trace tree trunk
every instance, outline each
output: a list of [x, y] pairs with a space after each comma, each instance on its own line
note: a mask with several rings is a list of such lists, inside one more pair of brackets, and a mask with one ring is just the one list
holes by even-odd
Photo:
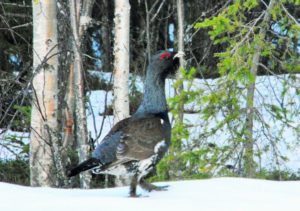
[[109, 16], [113, 2], [105, 1], [103, 1], [103, 5], [101, 9], [102, 14], [101, 17], [101, 22], [104, 24], [101, 24], [101, 42], [100, 44], [102, 52], [101, 55], [102, 71], [108, 72], [112, 72], [113, 69], [112, 64], [113, 57], [112, 56], [113, 51], [112, 50], [112, 39], [113, 23], [109, 17]]
[[[73, 43], [72, 48], [74, 56], [73, 68], [74, 74], [74, 85], [75, 105], [73, 109], [75, 109], [75, 113], [74, 117], [75, 121], [75, 126], [76, 140], [79, 150], [79, 162], [83, 162], [84, 160], [88, 159], [89, 155], [89, 149], [87, 124], [85, 106], [84, 78], [84, 72], [82, 59], [81, 46], [81, 41], [86, 28], [90, 20], [90, 16], [94, 0], [84, 1], [82, 5], [80, 1], [70, 0], [70, 6], [71, 26], [73, 34]], [[84, 172], [80, 174], [80, 183], [82, 188], [89, 188], [90, 186], [91, 175], [90, 172]], [[72, 71], [70, 71], [70, 76], [71, 78]]]
[[74, 97], [74, 67], [72, 59], [73, 58], [70, 54], [71, 48], [72, 43], [70, 37], [71, 37], [70, 18], [69, 16], [65, 16], [65, 14], [69, 14], [70, 6], [68, 1], [58, 0], [57, 2], [60, 6], [57, 11], [58, 27], [57, 25], [58, 33], [58, 49], [60, 53], [59, 56], [59, 95], [59, 102], [58, 106], [60, 109], [59, 113], [60, 125], [60, 129], [62, 136], [62, 157], [67, 163], [67, 167], [70, 163], [70, 152], [75, 151], [74, 116], [74, 104], [75, 100]]
[[[178, 29], [177, 33], [178, 37], [178, 52], [184, 52], [184, 4], [182, 0], [178, 0], [176, 1], [177, 5], [177, 11]], [[182, 102], [180, 102], [179, 109], [178, 114], [179, 112], [179, 116], [178, 120], [181, 124], [183, 122], [184, 112], [184, 103]], [[180, 56], [180, 68], [186, 69], [185, 68], [185, 60], [184, 56]], [[180, 94], [184, 88], [182, 83], [176, 90], [176, 94]], [[179, 70], [177, 77], [177, 79], [181, 79], [182, 77], [182, 76]]]
[[[115, 0], [115, 16], [114, 20], [115, 24], [115, 29], [114, 52], [114, 69], [113, 73], [114, 77], [113, 87], [114, 97], [113, 105], [114, 111], [114, 124], [125, 118], [129, 117], [129, 93], [128, 89], [129, 67], [129, 40], [130, 18], [130, 5], [128, 0]], [[123, 185], [129, 185], [121, 181], [127, 181], [126, 177], [120, 179], [116, 179], [116, 183], [118, 186]]]
[[60, 150], [57, 115], [58, 103], [58, 81], [57, 83], [58, 67], [57, 44], [57, 30], [56, 7], [56, 1], [52, 0], [46, 1], [32, 2], [33, 12], [33, 61], [34, 77], [32, 82], [33, 96], [31, 120], [30, 165], [30, 181], [32, 186], [63, 186], [65, 181], [64, 169], [60, 154]]
[[[246, 133], [246, 139], [244, 145], [245, 150], [244, 159], [244, 163], [245, 173], [247, 177], [253, 178], [255, 175], [255, 164], [253, 156], [254, 149], [253, 151], [254, 141], [253, 133], [254, 111], [254, 101], [255, 83], [258, 67], [260, 61], [260, 57], [262, 49], [262, 45], [258, 44], [257, 43], [254, 47], [254, 53], [252, 61], [252, 65], [250, 71], [254, 79], [253, 83], [250, 84], [247, 88], [247, 99], [246, 104], [247, 102]], [[271, 0], [265, 13], [261, 25], [259, 32], [259, 36], [262, 41], [263, 41], [266, 35], [266, 31], [267, 23], [270, 22], [271, 15], [271, 11], [273, 8], [275, 4], [275, 0]]]
[[115, 0], [115, 20], [114, 18], [115, 26], [115, 32], [114, 55], [114, 81], [113, 85], [114, 97], [114, 124], [125, 118], [129, 116], [129, 96], [128, 89], [129, 67], [129, 43], [130, 11], [130, 6], [128, 0], [122, 1], [124, 0]]
[[74, 143], [75, 136], [74, 135], [75, 128], [74, 127], [74, 113], [75, 109], [74, 86], [74, 66], [72, 63], [69, 68], [68, 83], [67, 85], [65, 98], [66, 108], [64, 108], [64, 117], [63, 134], [64, 132], [63, 141], [63, 149], [65, 153], [66, 155], [68, 150], [69, 149], [73, 148], [71, 147]]
[[148, 63], [150, 62], [151, 54], [151, 46], [150, 29], [150, 12], [148, 7], [148, 3], [147, 0], [145, 0], [145, 4], [146, 20], [146, 37], [147, 53], [147, 57]]

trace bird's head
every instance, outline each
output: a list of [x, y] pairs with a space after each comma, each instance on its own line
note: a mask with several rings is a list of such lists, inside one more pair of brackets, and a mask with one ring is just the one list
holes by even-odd
[[179, 66], [179, 60], [177, 52], [165, 51], [158, 51], [156, 54], [151, 57], [150, 64], [149, 66], [156, 70], [156, 74], [159, 74], [164, 80], [168, 75], [173, 74], [177, 71], [177, 70]]

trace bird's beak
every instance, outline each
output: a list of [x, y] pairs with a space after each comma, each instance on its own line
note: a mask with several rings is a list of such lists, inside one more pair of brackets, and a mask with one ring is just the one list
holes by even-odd
[[181, 58], [185, 56], [185, 53], [183, 51], [179, 51], [176, 53], [175, 54], [173, 57], [173, 60], [177, 58]]
[[172, 73], [174, 73], [178, 70], [180, 62], [179, 63], [179, 59], [183, 54], [184, 56], [184, 52], [174, 52], [172, 53], [173, 63], [172, 61], [173, 65], [173, 69]]

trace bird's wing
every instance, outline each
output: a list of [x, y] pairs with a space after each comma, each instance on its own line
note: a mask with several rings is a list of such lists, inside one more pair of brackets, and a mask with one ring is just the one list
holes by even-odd
[[167, 137], [166, 133], [170, 132], [165, 130], [164, 124], [166, 124], [165, 120], [157, 116], [153, 115], [147, 115], [147, 116], [129, 119], [128, 124], [122, 128], [122, 137], [117, 147], [116, 155], [118, 159], [129, 158], [133, 160], [142, 160], [147, 158], [154, 154], [155, 146], [160, 142], [166, 139]]
[[128, 162], [134, 159], [131, 158], [124, 157], [120, 158], [117, 158], [117, 152], [122, 146], [122, 141], [124, 138], [124, 134], [128, 127], [130, 127], [130, 124], [132, 117], [129, 117], [118, 122], [110, 131], [104, 138], [92, 153], [92, 157], [98, 159], [102, 164], [106, 168]]
[[142, 160], [147, 158], [154, 154], [154, 149], [156, 144], [166, 139], [166, 131], [164, 130], [166, 122], [164, 119], [158, 116], [149, 114], [142, 117], [132, 117], [125, 119], [121, 121], [116, 124], [102, 141], [96, 148], [93, 153], [92, 157], [99, 159], [103, 165], [110, 167], [131, 161], [136, 160]]

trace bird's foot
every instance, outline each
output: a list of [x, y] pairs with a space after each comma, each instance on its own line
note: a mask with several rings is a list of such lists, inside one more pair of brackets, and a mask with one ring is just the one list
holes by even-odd
[[130, 193], [129, 197], [132, 198], [140, 198], [141, 196], [141, 194], [131, 193]]
[[144, 189], [150, 192], [154, 190], [157, 191], [166, 191], [168, 189], [169, 185], [161, 186], [157, 186], [147, 182], [144, 179], [140, 181], [140, 186]]
[[153, 190], [158, 191], [167, 191], [169, 187], [169, 185], [159, 186], [157, 186], [153, 185], [155, 186]]

